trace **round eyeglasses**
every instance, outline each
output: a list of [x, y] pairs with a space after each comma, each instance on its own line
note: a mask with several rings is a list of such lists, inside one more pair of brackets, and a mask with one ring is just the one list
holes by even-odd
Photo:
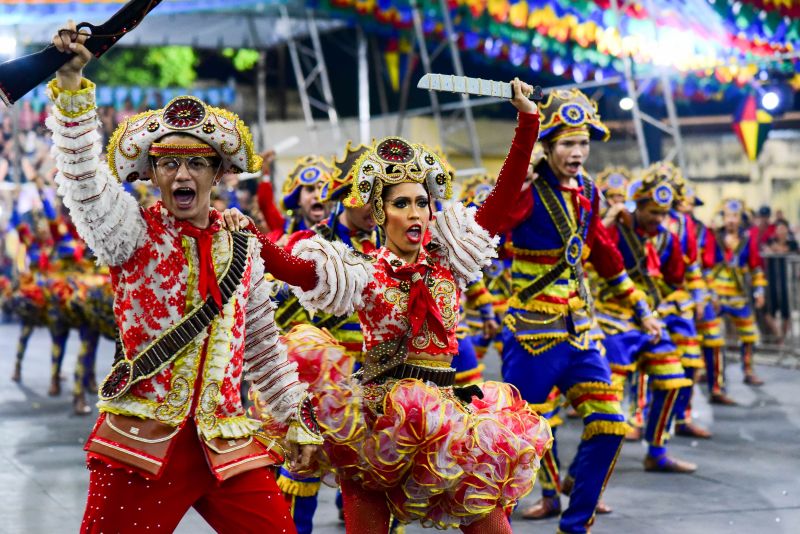
[[212, 161], [205, 157], [199, 156], [187, 157], [189, 158], [179, 157], [164, 157], [157, 159], [154, 163], [155, 170], [162, 176], [169, 178], [176, 176], [182, 164], [185, 166], [189, 174], [194, 177], [199, 177], [205, 175], [211, 170], [215, 170], [219, 168]]

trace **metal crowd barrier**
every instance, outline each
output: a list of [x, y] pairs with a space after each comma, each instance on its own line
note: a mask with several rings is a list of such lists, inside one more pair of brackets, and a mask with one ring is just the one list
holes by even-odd
[[[800, 254], [778, 254], [768, 253], [764, 255], [765, 273], [769, 285], [766, 292], [766, 304], [762, 313], [757, 314], [761, 339], [761, 348], [767, 351], [777, 352], [780, 358], [791, 357], [796, 360], [793, 366], [800, 363], [800, 318]], [[770, 322], [775, 325], [779, 335], [777, 337], [769, 331]], [[786, 335], [780, 344], [780, 334], [785, 331]], [[784, 331], [784, 321], [789, 322]]]

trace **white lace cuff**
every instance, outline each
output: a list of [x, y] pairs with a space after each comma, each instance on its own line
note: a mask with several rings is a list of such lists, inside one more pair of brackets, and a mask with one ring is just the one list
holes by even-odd
[[318, 283], [312, 290], [304, 291], [298, 287], [292, 288], [302, 306], [308, 309], [330, 313], [338, 316], [349, 315], [363, 305], [363, 291], [373, 277], [374, 268], [370, 260], [357, 253], [342, 243], [327, 241], [319, 235], [300, 241], [294, 246], [293, 254], [299, 258], [314, 262]]
[[95, 93], [95, 84], [86, 78], [82, 78], [79, 91], [70, 91], [64, 90], [58, 87], [56, 79], [51, 80], [47, 86], [47, 92], [55, 107], [65, 117], [73, 119], [79, 117], [96, 108]]
[[475, 221], [476, 207], [465, 208], [460, 202], [452, 202], [445, 205], [442, 210], [435, 214], [435, 219], [430, 227], [432, 241], [437, 243], [444, 248], [441, 254], [447, 261], [454, 276], [463, 287], [482, 276], [482, 268], [490, 265], [492, 259], [497, 257], [497, 247], [499, 243], [499, 237], [491, 235]]
[[146, 228], [135, 199], [124, 191], [123, 186], [111, 177], [107, 167], [98, 160], [101, 152], [101, 137], [97, 129], [97, 120], [94, 102], [94, 84], [84, 79], [80, 91], [75, 92], [61, 91], [53, 81], [48, 87], [49, 93], [55, 104], [51, 115], [46, 119], [46, 124], [53, 133], [53, 145], [51, 149], [58, 171], [56, 178], [58, 192], [69, 211], [78, 232], [102, 263], [110, 265], [120, 265], [130, 258], [136, 249], [143, 245], [146, 237]]

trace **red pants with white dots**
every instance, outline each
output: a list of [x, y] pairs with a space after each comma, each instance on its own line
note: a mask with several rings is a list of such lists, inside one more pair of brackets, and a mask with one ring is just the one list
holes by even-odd
[[212, 474], [206, 462], [194, 424], [190, 420], [177, 436], [163, 473], [159, 480], [149, 480], [127, 469], [116, 468], [96, 457], [89, 460], [90, 480], [87, 503], [80, 533], [172, 533], [190, 507], [194, 507], [216, 532], [223, 533], [297, 533], [288, 508], [269, 468], [259, 468], [243, 473], [220, 483]]

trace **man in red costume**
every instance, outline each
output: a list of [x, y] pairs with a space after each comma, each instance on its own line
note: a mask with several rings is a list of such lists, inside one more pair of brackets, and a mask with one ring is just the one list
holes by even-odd
[[[212, 107], [193, 97], [177, 97], [163, 109], [138, 114], [121, 124], [109, 143], [108, 165], [101, 164], [94, 84], [81, 75], [92, 54], [83, 45], [87, 38], [70, 23], [52, 39], [59, 52], [74, 53], [47, 88], [54, 105], [47, 123], [52, 132], [60, 192], [78, 231], [102, 263], [109, 264], [115, 296], [115, 311], [123, 350], [100, 389], [100, 415], [86, 445], [91, 476], [82, 532], [172, 532], [190, 506], [195, 508], [217, 532], [295, 532], [288, 510], [268, 466], [282, 461], [274, 441], [256, 435], [262, 424], [246, 417], [239, 394], [243, 378], [251, 382], [254, 393], [278, 424], [288, 424], [287, 440], [296, 463], [305, 464], [321, 441], [309, 399], [278, 337], [258, 242], [248, 234], [222, 230], [220, 213], [210, 209], [210, 191], [225, 172], [252, 171], [261, 167], [246, 126], [232, 113]], [[148, 177], [160, 189], [162, 200], [146, 210], [119, 183]]]

